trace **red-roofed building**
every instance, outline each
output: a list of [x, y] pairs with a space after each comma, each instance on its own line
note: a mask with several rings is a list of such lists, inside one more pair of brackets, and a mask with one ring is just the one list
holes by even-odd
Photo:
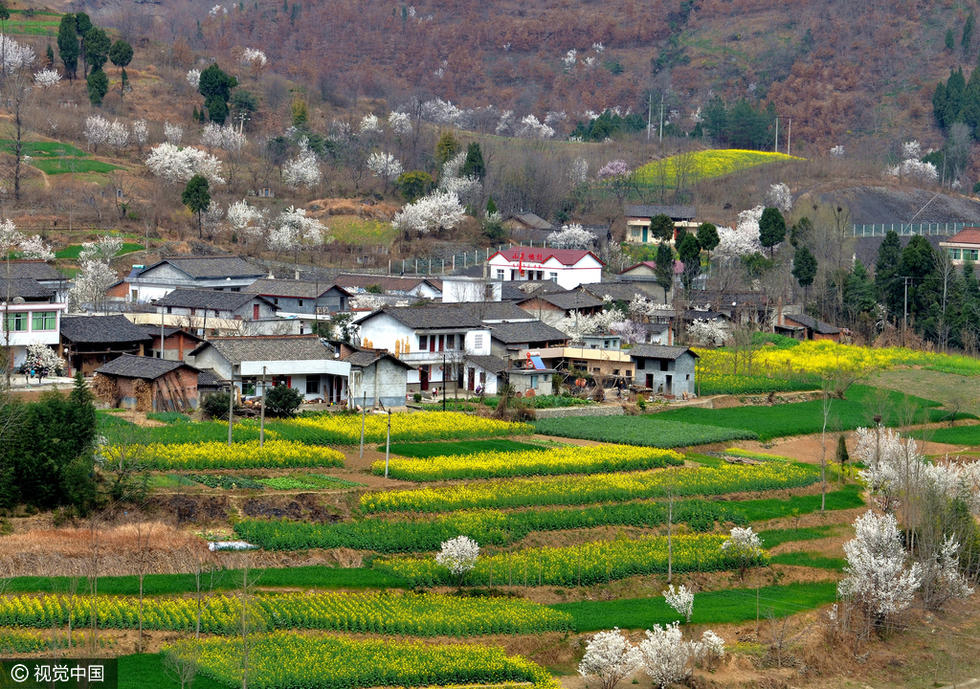
[[939, 242], [939, 246], [947, 251], [954, 265], [961, 265], [968, 261], [975, 263], [980, 262], [980, 227], [967, 227], [947, 240]]
[[590, 251], [569, 249], [558, 249], [519, 246], [496, 252], [488, 258], [489, 277], [496, 280], [552, 280], [565, 289], [573, 289], [581, 285], [601, 282], [602, 261]]

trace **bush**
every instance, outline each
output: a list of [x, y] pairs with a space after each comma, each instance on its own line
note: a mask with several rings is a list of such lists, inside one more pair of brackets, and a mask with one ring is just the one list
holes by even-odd
[[265, 403], [266, 413], [275, 417], [289, 417], [293, 416], [303, 401], [303, 397], [298, 390], [280, 384], [267, 393]]
[[202, 414], [207, 418], [211, 419], [228, 420], [229, 398], [229, 393], [223, 392], [215, 392], [205, 397], [200, 407]]

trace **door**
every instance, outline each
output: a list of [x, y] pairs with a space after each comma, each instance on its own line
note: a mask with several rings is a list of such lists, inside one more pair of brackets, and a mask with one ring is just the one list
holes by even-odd
[[654, 380], [653, 375], [648, 373], [647, 375], [646, 373], [646, 380], [645, 387], [649, 388], [652, 390], [654, 386]]
[[648, 239], [649, 228], [650, 227], [644, 226], [642, 230], [642, 241], [643, 243], [647, 243]]
[[467, 390], [472, 391], [475, 389], [475, 369], [471, 367], [468, 370]]
[[258, 320], [259, 318], [260, 308], [259, 304], [254, 304], [253, 307], [253, 320]]
[[429, 366], [419, 366], [420, 388], [421, 391], [427, 391], [429, 388]]
[[665, 394], [672, 395], [672, 375], [669, 374], [665, 376], [666, 381], [665, 384]]

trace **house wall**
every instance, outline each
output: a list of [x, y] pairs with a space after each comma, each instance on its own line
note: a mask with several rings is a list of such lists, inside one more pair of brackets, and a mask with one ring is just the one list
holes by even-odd
[[448, 277], [443, 279], [442, 302], [447, 303], [493, 301], [501, 301], [502, 295], [502, 282], [492, 280], [469, 280], [453, 279]]
[[553, 390], [552, 383], [553, 372], [543, 373], [529, 373], [511, 371], [509, 378], [510, 382], [516, 393], [522, 396], [526, 396], [551, 395]]
[[199, 395], [197, 387], [197, 372], [182, 368], [168, 373], [153, 381], [145, 381], [151, 388], [151, 402], [149, 409], [137, 396], [137, 383], [143, 379], [115, 376], [105, 376], [115, 381], [119, 394], [119, 407], [135, 408], [139, 411], [163, 411], [196, 409], [199, 404]]
[[188, 356], [189, 362], [198, 369], [212, 369], [218, 377], [226, 381], [232, 378], [233, 368], [229, 361], [217, 352], [213, 346], [208, 346], [195, 356]]
[[565, 311], [548, 302], [538, 298], [535, 298], [518, 304], [520, 308], [544, 323], [553, 327], [565, 317]]
[[[42, 344], [54, 347], [60, 343], [60, 321], [67, 304], [61, 303], [35, 302], [29, 302], [21, 304], [0, 305], [0, 343], [11, 346], [13, 358], [12, 364], [15, 368], [24, 363], [27, 346], [33, 344]], [[54, 323], [53, 328], [34, 330], [34, 314], [54, 312]], [[13, 323], [8, 330], [3, 330], [3, 323], [4, 313], [13, 320], [24, 324], [25, 330], [13, 330]], [[24, 314], [19, 320], [15, 314]]]
[[386, 358], [382, 358], [369, 366], [361, 368], [352, 368], [350, 380], [350, 399], [352, 405], [368, 404], [372, 407], [377, 407], [379, 402], [387, 408], [405, 406], [408, 389], [408, 375], [411, 371]]
[[[489, 260], [489, 277], [494, 280], [525, 280], [532, 279], [555, 280], [558, 285], [566, 289], [573, 289], [581, 285], [601, 282], [601, 265], [594, 257], [586, 255], [573, 266], [566, 266], [552, 257], [542, 263], [533, 261], [512, 261], [499, 254]], [[522, 269], [524, 274], [519, 274]]]
[[[677, 360], [651, 358], [647, 357], [636, 357], [636, 367], [635, 378], [636, 384], [642, 387], [650, 387], [655, 394], [675, 395], [675, 397], [692, 396], [696, 395], [696, 359], [689, 353], [684, 353]], [[666, 370], [662, 370], [661, 361], [666, 361]], [[669, 386], [667, 379], [670, 375], [670, 381]]]

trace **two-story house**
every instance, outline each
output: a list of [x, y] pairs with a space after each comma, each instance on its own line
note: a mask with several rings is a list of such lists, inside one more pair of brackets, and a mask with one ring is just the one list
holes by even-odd
[[601, 272], [604, 264], [592, 251], [518, 246], [494, 253], [487, 259], [488, 269], [488, 277], [494, 280], [552, 280], [565, 289], [573, 289], [581, 285], [601, 282]]
[[662, 215], [669, 217], [674, 224], [674, 235], [669, 241], [673, 244], [678, 229], [684, 228], [690, 230], [696, 229], [698, 224], [695, 220], [696, 212], [694, 206], [674, 205], [628, 205], [624, 208], [627, 227], [626, 242], [636, 244], [656, 244], [661, 240], [654, 236], [651, 230], [652, 218]]
[[55, 289], [41, 284], [33, 278], [0, 278], [0, 302], [6, 322], [0, 337], [0, 344], [11, 352], [10, 366], [17, 367], [24, 363], [27, 347], [34, 344], [41, 344], [53, 347], [58, 346], [61, 317], [68, 307], [66, 303], [57, 300], [57, 293]]
[[140, 357], [145, 356], [154, 339], [138, 326], [133, 324], [124, 315], [109, 315], [107, 316], [72, 316], [62, 318], [60, 324], [60, 339], [63, 356], [70, 366], [67, 374], [72, 375], [78, 370], [87, 375], [124, 353]]
[[301, 316], [321, 314], [325, 315], [349, 311], [351, 292], [335, 284], [303, 280], [263, 278], [242, 289], [242, 292], [261, 296], [271, 301], [282, 313]]
[[528, 314], [509, 302], [445, 303], [406, 307], [389, 307], [373, 312], [359, 322], [361, 346], [386, 350], [417, 369], [409, 372], [408, 384], [411, 391], [427, 391], [434, 387], [441, 389], [447, 386], [452, 389], [465, 387], [466, 361], [467, 356], [491, 356], [491, 326], [497, 323], [533, 320]]
[[345, 289], [351, 294], [373, 294], [406, 297], [413, 297], [421, 299], [440, 299], [442, 292], [441, 280], [432, 278], [370, 274], [352, 274], [344, 273], [337, 276], [334, 280], [335, 284]]
[[262, 296], [241, 292], [231, 292], [203, 289], [178, 289], [155, 301], [157, 313], [187, 318], [186, 327], [206, 333], [208, 326], [208, 320], [211, 319], [213, 328], [217, 325], [215, 321], [221, 321], [222, 330], [227, 330], [227, 322], [242, 322], [241, 334], [282, 334], [289, 329], [289, 321], [278, 318], [279, 310], [273, 302]]
[[149, 266], [135, 265], [128, 276], [111, 286], [107, 291], [107, 297], [111, 300], [146, 303], [159, 299], [179, 288], [194, 288], [237, 292], [250, 285], [256, 280], [265, 276], [265, 271], [237, 256], [177, 256], [163, 259]]
[[689, 348], [647, 344], [634, 346], [628, 353], [635, 363], [635, 384], [649, 389], [652, 393], [672, 397], [691, 397], [696, 395], [696, 362], [698, 355]]

